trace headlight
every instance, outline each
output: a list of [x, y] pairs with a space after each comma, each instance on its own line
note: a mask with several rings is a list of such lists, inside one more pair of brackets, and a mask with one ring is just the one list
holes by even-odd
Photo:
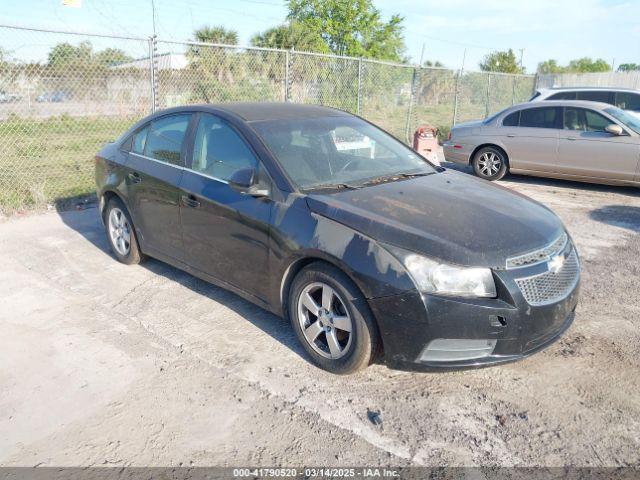
[[487, 268], [463, 267], [445, 264], [414, 253], [403, 252], [396, 248], [391, 249], [398, 255], [421, 292], [468, 297], [484, 297], [493, 298], [497, 296], [495, 284], [491, 270]]

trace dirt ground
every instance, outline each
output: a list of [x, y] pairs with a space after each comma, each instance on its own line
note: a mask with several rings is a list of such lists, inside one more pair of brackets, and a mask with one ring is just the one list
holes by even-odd
[[[111, 258], [96, 209], [5, 218], [0, 225], [0, 466], [54, 466], [300, 465], [609, 466], [640, 465], [640, 190], [510, 176], [502, 184], [547, 204], [560, 215], [576, 241], [583, 263], [582, 297], [574, 324], [560, 341], [529, 359], [505, 366], [462, 372], [432, 374], [392, 371], [379, 364], [351, 377], [332, 376], [313, 367], [304, 356], [287, 323], [237, 297], [155, 260], [128, 268]], [[382, 423], [375, 426], [368, 418], [368, 410], [380, 412]]]

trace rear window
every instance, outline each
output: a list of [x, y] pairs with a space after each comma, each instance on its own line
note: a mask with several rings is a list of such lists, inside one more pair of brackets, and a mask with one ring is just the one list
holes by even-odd
[[548, 107], [544, 108], [534, 108], [522, 110], [520, 112], [520, 120], [519, 125], [520, 127], [543, 128], [557, 128], [557, 120], [558, 116], [556, 107]]
[[533, 96], [528, 100], [531, 101], [540, 96], [541, 94], [541, 92], [540, 91], [536, 91]]

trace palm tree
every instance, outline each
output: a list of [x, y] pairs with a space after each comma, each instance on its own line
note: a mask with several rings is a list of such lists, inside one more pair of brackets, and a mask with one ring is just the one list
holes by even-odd
[[199, 42], [224, 44], [233, 45], [238, 45], [238, 32], [234, 30], [225, 28], [226, 27], [220, 25], [218, 26], [204, 26], [194, 32], [195, 40]]

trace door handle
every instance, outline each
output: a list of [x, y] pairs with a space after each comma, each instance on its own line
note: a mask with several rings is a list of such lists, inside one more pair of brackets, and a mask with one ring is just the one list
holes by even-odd
[[513, 138], [517, 135], [513, 134], [507, 134], [506, 136], [509, 138]]
[[576, 140], [576, 137], [566, 137], [567, 140], [574, 141]]
[[182, 195], [181, 198], [184, 204], [192, 208], [197, 208], [200, 206], [200, 202], [192, 195]]
[[131, 172], [133, 173], [129, 173], [128, 176], [131, 182], [135, 184], [141, 183], [142, 179], [137, 172]]

